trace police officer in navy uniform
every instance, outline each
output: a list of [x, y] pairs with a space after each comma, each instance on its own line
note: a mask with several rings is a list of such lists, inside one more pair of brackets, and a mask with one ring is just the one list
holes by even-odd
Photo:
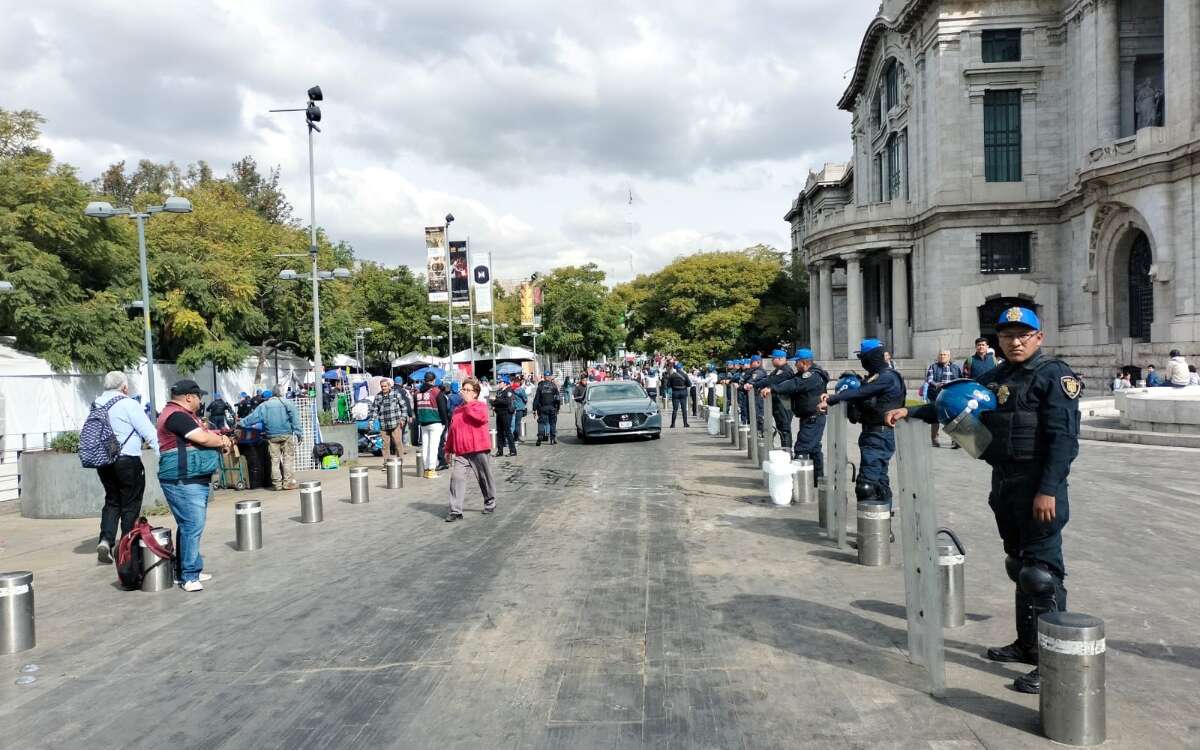
[[[787, 352], [781, 349], [777, 349], [771, 352], [773, 371], [755, 380], [750, 384], [751, 390], [759, 391], [758, 396], [763, 399], [773, 386], [793, 378], [795, 374], [789, 365]], [[772, 399], [772, 415], [781, 440], [780, 447], [786, 450], [791, 450], [791, 430], [792, 412], [788, 400], [781, 398]]]
[[764, 426], [764, 400], [762, 396], [751, 388], [751, 384], [767, 375], [766, 371], [762, 366], [762, 359], [760, 355], [754, 354], [747, 361], [747, 365], [743, 373], [741, 388], [746, 395], [742, 403], [747, 407], [747, 418], [746, 422], [748, 425], [748, 394], [752, 393], [755, 400], [757, 434], [762, 435]]
[[830, 406], [843, 402], [851, 403], [857, 412], [857, 419], [862, 429], [859, 437], [860, 461], [855, 488], [857, 501], [885, 500], [891, 508], [892, 494], [888, 472], [889, 463], [895, 452], [895, 438], [893, 428], [884, 422], [886, 414], [905, 405], [905, 386], [901, 375], [890, 367], [883, 343], [876, 339], [863, 339], [857, 356], [868, 373], [860, 388], [843, 390], [830, 396], [823, 393], [821, 410], [825, 411]]
[[818, 410], [820, 398], [826, 391], [830, 376], [815, 363], [812, 349], [800, 348], [793, 358], [795, 370], [792, 377], [764, 389], [763, 396], [772, 391], [778, 397], [790, 396], [792, 409], [798, 421], [796, 439], [793, 450], [793, 458], [810, 458], [813, 462], [815, 479], [823, 476], [822, 440], [826, 416]]
[[[1007, 556], [1005, 563], [1007, 573], [1016, 585], [1015, 606], [1016, 641], [1006, 646], [988, 648], [987, 658], [998, 662], [1038, 663], [1037, 618], [1044, 613], [1066, 610], [1067, 592], [1063, 584], [1066, 575], [1061, 533], [1069, 518], [1067, 480], [1071, 464], [1078, 451], [1080, 381], [1067, 364], [1040, 351], [1044, 336], [1038, 316], [1029, 308], [1013, 307], [1003, 311], [997, 324], [998, 336], [1006, 361], [975, 379], [995, 394], [997, 407], [979, 417], [992, 439], [980, 457], [993, 467], [989, 499]], [[901, 408], [887, 416], [890, 423], [907, 416], [928, 421], [936, 418], [932, 404], [910, 410]], [[1040, 693], [1040, 675], [1036, 669], [1016, 680], [1013, 687], [1022, 692]]]

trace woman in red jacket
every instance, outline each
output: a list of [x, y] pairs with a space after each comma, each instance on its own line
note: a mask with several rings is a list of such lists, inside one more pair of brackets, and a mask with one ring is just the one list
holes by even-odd
[[446, 522], [461, 521], [467, 473], [474, 472], [484, 498], [484, 515], [495, 511], [495, 493], [489, 460], [490, 448], [489, 417], [487, 404], [479, 399], [480, 387], [477, 379], [469, 378], [461, 384], [461, 394], [465, 402], [455, 410], [452, 416], [445, 445], [446, 457], [451, 466], [449, 513], [445, 518]]

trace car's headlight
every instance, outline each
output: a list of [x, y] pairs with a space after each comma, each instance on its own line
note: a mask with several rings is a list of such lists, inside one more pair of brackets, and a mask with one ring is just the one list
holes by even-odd
[[596, 419], [600, 416], [595, 412], [585, 407], [584, 412], [585, 416], [592, 419]]

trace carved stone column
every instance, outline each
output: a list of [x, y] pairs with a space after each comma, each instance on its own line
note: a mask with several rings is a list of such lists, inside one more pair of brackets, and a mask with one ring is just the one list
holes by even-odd
[[863, 280], [861, 262], [863, 255], [859, 253], [851, 253], [843, 256], [846, 262], [847, 284], [846, 288], [847, 312], [847, 328], [848, 356], [853, 356], [853, 352], [858, 350], [862, 340], [864, 330], [863, 307]]
[[1194, 0], [1164, 0], [1164, 42], [1165, 124], [1184, 136], [1195, 130], [1200, 114], [1200, 92], [1196, 88], [1194, 77], [1200, 61], [1200, 9]]
[[819, 302], [820, 306], [819, 323], [820, 329], [818, 358], [828, 360], [834, 358], [834, 334], [832, 275], [832, 263], [828, 261], [823, 261], [818, 264], [819, 270]]
[[1119, 135], [1123, 138], [1134, 134], [1136, 129], [1135, 120], [1135, 93], [1136, 89], [1135, 70], [1136, 56], [1121, 56], [1119, 66], [1120, 90], [1120, 128]]
[[1120, 118], [1119, 43], [1118, 0], [1096, 0], [1096, 40], [1097, 112], [1099, 147], [1109, 144], [1119, 138]]
[[911, 334], [907, 276], [908, 255], [912, 252], [909, 247], [890, 249], [889, 254], [892, 261], [892, 287], [891, 292], [893, 332], [892, 354], [894, 358], [905, 358], [911, 356]]
[[809, 347], [817, 350], [820, 336], [820, 296], [819, 281], [817, 277], [817, 267], [815, 266], [809, 269], [809, 303], [808, 307], [809, 329]]

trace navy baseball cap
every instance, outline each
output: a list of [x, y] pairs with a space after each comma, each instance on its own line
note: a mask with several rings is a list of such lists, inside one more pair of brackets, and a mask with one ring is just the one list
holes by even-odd
[[1023, 326], [1033, 330], [1041, 330], [1041, 324], [1039, 319], [1035, 312], [1029, 308], [1013, 306], [1007, 309], [1001, 314], [996, 324], [997, 330], [1009, 326]]
[[193, 395], [202, 396], [207, 395], [207, 391], [203, 390], [194, 380], [188, 379], [182, 379], [175, 382], [171, 387], [171, 393], [176, 396], [185, 395]]

